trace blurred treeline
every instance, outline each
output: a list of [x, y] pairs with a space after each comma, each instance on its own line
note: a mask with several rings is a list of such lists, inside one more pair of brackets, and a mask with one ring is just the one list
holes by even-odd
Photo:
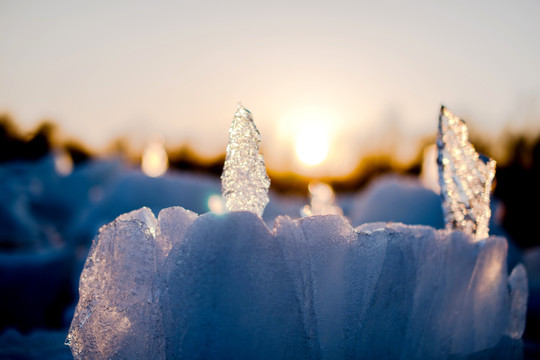
[[[540, 241], [535, 231], [536, 221], [540, 216], [540, 134], [520, 133], [508, 133], [494, 144], [473, 133], [470, 139], [478, 151], [494, 158], [498, 161], [493, 195], [502, 203], [500, 216], [504, 228], [517, 244], [523, 248], [540, 245]], [[57, 127], [50, 121], [44, 122], [29, 132], [22, 131], [8, 115], [0, 115], [0, 163], [10, 161], [35, 161], [55, 150], [61, 149], [69, 154], [76, 166], [98, 156], [120, 156], [134, 163], [138, 163], [141, 157], [140, 153], [131, 151], [127, 140], [115, 140], [105, 153], [91, 150], [83, 144], [75, 140], [59, 140]], [[419, 146], [418, 154], [412, 162], [405, 164], [396, 162], [392, 154], [384, 151], [360, 159], [357, 167], [349, 176], [340, 178], [330, 177], [319, 179], [332, 185], [337, 193], [356, 192], [362, 189], [374, 179], [383, 174], [397, 174], [418, 175], [421, 171], [424, 146]], [[189, 171], [219, 176], [222, 171], [225, 155], [220, 155], [212, 159], [201, 158], [188, 145], [181, 145], [175, 148], [168, 148], [169, 164], [170, 168], [183, 171]], [[269, 169], [269, 175], [272, 181], [272, 189], [279, 192], [306, 194], [308, 184], [312, 179], [292, 173], [277, 173]], [[433, 143], [435, 139], [428, 139], [422, 145]]]

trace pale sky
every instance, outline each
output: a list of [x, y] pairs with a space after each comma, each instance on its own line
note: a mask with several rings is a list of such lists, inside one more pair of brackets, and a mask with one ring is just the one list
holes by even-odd
[[149, 137], [163, 136], [169, 145], [188, 142], [204, 155], [214, 155], [225, 150], [229, 128], [239, 100], [251, 111], [262, 136], [262, 148], [269, 167], [280, 169], [298, 169], [298, 161], [294, 156], [294, 140], [303, 126], [312, 122], [323, 124], [331, 138], [328, 159], [318, 168], [336, 174], [350, 169], [363, 151], [379, 144], [412, 144], [416, 138], [436, 133], [438, 109], [442, 103], [478, 129], [492, 135], [508, 129], [540, 128], [540, 1], [403, 1], [355, 2], [280, 1], [189, 2], [179, 1], [0, 1], [0, 112], [8, 112], [26, 129], [46, 118], [56, 121], [64, 133], [73, 136], [94, 147], [102, 148], [117, 136], [127, 136], [140, 145]]

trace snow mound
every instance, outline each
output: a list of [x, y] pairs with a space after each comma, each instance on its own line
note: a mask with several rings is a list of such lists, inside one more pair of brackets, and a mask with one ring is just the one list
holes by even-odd
[[384, 221], [400, 222], [405, 224], [414, 225], [418, 224], [427, 225], [437, 228], [444, 228], [444, 219], [441, 204], [441, 200], [440, 195], [425, 187], [417, 179], [400, 176], [384, 176], [370, 184], [366, 190], [359, 193], [354, 200], [349, 214], [352, 224], [357, 225], [371, 222]]

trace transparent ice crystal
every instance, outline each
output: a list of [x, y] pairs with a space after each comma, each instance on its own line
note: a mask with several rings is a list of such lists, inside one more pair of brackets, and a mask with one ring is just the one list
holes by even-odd
[[221, 177], [222, 183], [222, 193], [225, 200], [225, 204], [228, 211], [250, 211], [262, 216], [264, 209], [269, 201], [268, 192], [270, 181], [267, 175], [263, 156], [259, 152], [260, 134], [253, 121], [251, 113], [239, 104], [229, 131], [229, 139], [223, 173]]
[[489, 229], [489, 221], [491, 216], [490, 205], [490, 193], [495, 171], [496, 162], [478, 154], [468, 138], [468, 130], [465, 122], [442, 106], [439, 118], [439, 128], [437, 140], [438, 154], [437, 161], [439, 169], [439, 181], [443, 203], [443, 210], [447, 229], [459, 230], [472, 235], [478, 240], [488, 237]]

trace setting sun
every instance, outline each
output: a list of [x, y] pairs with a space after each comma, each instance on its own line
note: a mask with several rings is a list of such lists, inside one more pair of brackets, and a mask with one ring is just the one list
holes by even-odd
[[324, 161], [328, 153], [329, 147], [328, 131], [321, 124], [306, 124], [301, 130], [295, 141], [295, 148], [297, 156], [304, 164], [313, 166], [319, 164]]

